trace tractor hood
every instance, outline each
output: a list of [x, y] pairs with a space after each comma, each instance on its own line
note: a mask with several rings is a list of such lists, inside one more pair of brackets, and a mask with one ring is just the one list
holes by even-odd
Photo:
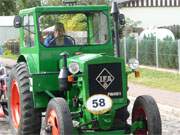
[[67, 61], [68, 66], [68, 68], [70, 64], [73, 63], [77, 63], [79, 65], [80, 71], [80, 72], [84, 72], [83, 71], [88, 64], [93, 64], [108, 63], [118, 63], [122, 62], [123, 59], [118, 57], [111, 56], [100, 53], [100, 54], [85, 53], [83, 54], [78, 55], [71, 57], [69, 57]]

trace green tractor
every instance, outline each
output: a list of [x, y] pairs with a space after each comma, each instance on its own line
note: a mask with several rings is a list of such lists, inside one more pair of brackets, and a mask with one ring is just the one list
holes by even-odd
[[128, 123], [127, 120], [129, 116], [127, 109], [129, 102], [127, 95], [128, 86], [127, 85], [127, 75], [134, 72], [138, 74], [137, 70], [138, 61], [132, 59], [130, 63], [130, 67], [127, 71], [124, 58], [120, 56], [119, 45], [119, 25], [124, 25], [124, 16], [118, 12], [117, 3], [113, 3], [111, 11], [108, 5], [49, 6], [36, 7], [20, 11], [19, 15], [14, 18], [14, 26], [20, 30], [20, 55], [15, 66], [12, 69], [9, 76], [8, 89], [8, 101], [9, 119], [13, 134], [26, 135], [40, 135], [42, 117], [45, 115], [44, 134], [51, 135], [110, 135], [128, 134], [151, 135], [161, 135], [161, 120], [158, 108], [153, 98], [145, 95], [138, 97], [135, 101], [132, 112], [132, 122]]

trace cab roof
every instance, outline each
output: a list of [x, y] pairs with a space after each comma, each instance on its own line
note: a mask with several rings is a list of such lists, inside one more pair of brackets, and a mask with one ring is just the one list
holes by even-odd
[[97, 11], [104, 11], [109, 10], [109, 9], [108, 5], [76, 5], [74, 6], [40, 6], [27, 9], [24, 9], [20, 11], [20, 14], [26, 14], [34, 12], [42, 13], [55, 12], [61, 12], [59, 11], [68, 12], [82, 12]]

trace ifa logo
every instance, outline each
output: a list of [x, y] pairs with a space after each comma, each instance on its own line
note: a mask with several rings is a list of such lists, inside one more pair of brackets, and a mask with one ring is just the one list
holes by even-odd
[[105, 89], [107, 89], [111, 84], [114, 80], [115, 79], [113, 75], [112, 75], [105, 67], [96, 78], [96, 81]]

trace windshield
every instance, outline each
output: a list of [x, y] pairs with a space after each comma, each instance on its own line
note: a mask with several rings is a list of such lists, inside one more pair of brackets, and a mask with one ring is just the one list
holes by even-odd
[[108, 27], [107, 16], [102, 12], [95, 12], [91, 13], [80, 13], [62, 14], [56, 13], [48, 14], [44, 14], [39, 17], [39, 26], [40, 40], [41, 44], [42, 44], [47, 47], [62, 46], [86, 45], [100, 45], [105, 44], [108, 40]]

